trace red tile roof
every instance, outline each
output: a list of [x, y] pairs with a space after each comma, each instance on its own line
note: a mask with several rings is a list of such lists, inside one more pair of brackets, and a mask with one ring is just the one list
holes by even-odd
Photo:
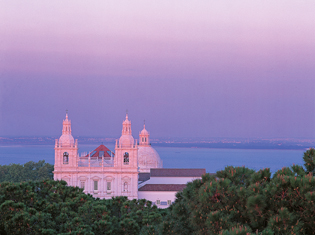
[[151, 177], [200, 177], [207, 172], [206, 171], [205, 169], [194, 169], [192, 168], [188, 169], [170, 168], [152, 168], [150, 169]]
[[[104, 157], [111, 157], [110, 152], [112, 155], [112, 156], [116, 155], [107, 148], [107, 147], [102, 144], [103, 145], [98, 146], [95, 150], [92, 151], [90, 156], [92, 157], [90, 158], [97, 157], [102, 158], [99, 156], [99, 152], [101, 151], [104, 151]], [[84, 155], [84, 158], [88, 158], [89, 156], [89, 155], [88, 153], [85, 157]]]
[[186, 186], [186, 184], [147, 184], [138, 189], [138, 191], [173, 191], [177, 192], [183, 190]]

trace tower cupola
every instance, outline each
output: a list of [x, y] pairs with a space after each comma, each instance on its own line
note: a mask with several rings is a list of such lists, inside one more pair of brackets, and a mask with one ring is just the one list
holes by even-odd
[[66, 113], [66, 118], [67, 119], [63, 120], [63, 127], [62, 134], [71, 135], [71, 122], [68, 118], [68, 113]]
[[60, 138], [59, 139], [59, 144], [62, 146], [73, 146], [74, 144], [74, 139], [71, 133], [71, 122], [68, 118], [68, 113], [66, 113], [66, 117], [63, 121], [63, 125], [62, 134]]
[[131, 122], [128, 118], [128, 113], [126, 113], [126, 118], [123, 122], [122, 126], [122, 135], [119, 140], [119, 145], [125, 147], [130, 147], [134, 145], [134, 138], [132, 136], [131, 126]]
[[150, 145], [149, 138], [149, 133], [145, 128], [145, 124], [144, 122], [144, 126], [142, 131], [140, 132], [139, 137], [139, 145]]
[[131, 128], [131, 122], [128, 118], [128, 113], [126, 113], [126, 118], [123, 122], [122, 135], [132, 135]]

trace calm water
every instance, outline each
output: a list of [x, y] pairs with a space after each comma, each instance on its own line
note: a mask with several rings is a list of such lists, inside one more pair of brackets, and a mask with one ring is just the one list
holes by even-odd
[[[304, 150], [268, 150], [246, 149], [221, 149], [199, 148], [186, 148], [164, 147], [154, 147], [163, 161], [163, 166], [166, 168], [206, 168], [206, 171], [210, 173], [220, 170], [229, 165], [238, 166], [245, 166], [257, 170], [269, 167], [273, 173], [285, 166], [290, 166], [293, 164], [303, 165], [303, 159], [302, 159]], [[13, 163], [18, 163], [22, 164], [29, 161], [35, 161], [44, 160], [49, 163], [54, 164], [54, 145], [12, 145], [10, 146], [0, 146], [0, 165], [5, 165]], [[99, 145], [80, 145], [79, 153], [84, 152], [88, 152], [93, 150]], [[114, 151], [114, 145], [106, 144], [108, 148]]]

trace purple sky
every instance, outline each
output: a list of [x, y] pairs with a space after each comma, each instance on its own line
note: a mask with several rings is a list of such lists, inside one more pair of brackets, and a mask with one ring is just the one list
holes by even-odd
[[67, 108], [72, 122], [73, 136], [92, 136], [117, 137], [121, 134], [121, 123], [128, 108], [134, 136], [141, 130], [144, 118], [152, 137], [214, 137], [315, 138], [315, 1], [281, 0], [277, 1], [227, 0], [213, 1], [209, 0], [191, 1], [180, 0], [168, 1], [77, 1], [4, 1], [0, 1], [0, 136], [13, 135], [60, 135], [62, 122]]

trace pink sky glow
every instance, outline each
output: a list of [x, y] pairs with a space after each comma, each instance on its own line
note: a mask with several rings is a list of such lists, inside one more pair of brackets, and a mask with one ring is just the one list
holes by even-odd
[[[126, 109], [130, 109], [130, 117], [135, 123], [136, 134], [141, 127], [142, 120], [147, 119], [153, 133], [157, 136], [234, 137], [298, 137], [315, 138], [315, 0], [297, 1], [293, 0], [265, 1], [242, 0], [158, 1], [50, 1], [46, 0], [38, 1], [0, 1], [0, 135], [58, 135], [65, 108], [69, 110], [69, 115], [78, 126], [74, 134], [81, 135], [114, 136], [120, 134], [120, 125]], [[88, 120], [92, 111], [100, 114], [95, 121]]]

